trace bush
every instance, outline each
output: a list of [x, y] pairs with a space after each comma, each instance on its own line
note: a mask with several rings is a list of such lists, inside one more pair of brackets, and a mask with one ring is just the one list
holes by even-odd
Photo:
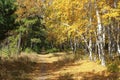
[[49, 53], [58, 52], [60, 50], [56, 48], [51, 48], [53, 49], [49, 49], [45, 52]]
[[28, 74], [27, 73], [31, 72], [33, 69], [33, 65], [35, 65], [35, 63], [31, 60], [32, 59], [26, 56], [21, 56], [17, 57], [13, 56], [15, 57], [8, 57], [10, 58], [2, 57], [0, 59], [0, 80], [32, 80], [28, 78], [30, 77], [26, 75]]
[[107, 71], [110, 72], [119, 72], [119, 68], [117, 64], [116, 63], [112, 63], [107, 66]]
[[25, 51], [26, 53], [30, 53], [34, 51], [33, 50], [29, 48], [26, 48]]
[[7, 47], [5, 48], [0, 49], [0, 54], [3, 56], [8, 57], [10, 54], [10, 49], [9, 51]]
[[[77, 54], [67, 54], [65, 55], [61, 58], [57, 60], [59, 61], [55, 62], [55, 66], [56, 64], [58, 68], [59, 66], [59, 68], [65, 66], [66, 64], [66, 66], [70, 65], [75, 62], [80, 60], [82, 58], [79, 56], [77, 56]], [[79, 55], [80, 54], [78, 54], [78, 55]]]
[[59, 80], [75, 80], [73, 78], [73, 74], [67, 73], [64, 74], [59, 76], [58, 79]]

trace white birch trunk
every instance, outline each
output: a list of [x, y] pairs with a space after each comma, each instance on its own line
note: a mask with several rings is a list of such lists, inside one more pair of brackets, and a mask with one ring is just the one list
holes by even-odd
[[102, 27], [100, 19], [99, 11], [96, 9], [96, 13], [98, 25], [97, 30], [97, 35], [98, 39], [97, 40], [98, 52], [100, 60], [101, 60], [101, 50], [100, 45], [102, 40], [101, 33]]
[[105, 66], [104, 52], [103, 45], [103, 40], [102, 33], [103, 35], [102, 31], [103, 33], [102, 28], [101, 19], [100, 18], [99, 11], [98, 11], [96, 3], [95, 4], [96, 12], [98, 27], [97, 25], [97, 29], [98, 43], [98, 53], [102, 55], [101, 58], [101, 65]]
[[120, 54], [120, 45], [119, 42], [120, 44], [119, 38], [120, 40], [120, 36], [119, 32], [120, 34], [119, 30], [120, 31], [119, 27], [120, 29], [119, 25], [120, 27], [119, 23], [119, 21], [117, 27], [118, 27], [117, 32], [117, 52], [119, 56]]
[[[90, 60], [94, 60], [93, 59], [92, 55], [93, 57], [92, 50], [92, 37], [90, 31], [89, 33], [90, 35], [88, 48], [89, 52], [89, 56]], [[91, 28], [92, 26], [92, 14], [91, 16], [92, 12], [92, 9], [91, 0], [89, 0], [89, 11], [90, 9], [89, 16], [89, 22], [90, 26], [88, 27]]]
[[103, 27], [103, 33], [102, 38], [103, 36], [103, 42], [102, 40], [103, 44], [103, 47], [105, 47], [105, 27]]
[[18, 42], [18, 47], [17, 54], [20, 54], [20, 52], [21, 40], [22, 33], [20, 31]]
[[111, 36], [110, 29], [110, 25], [108, 28], [108, 52], [110, 57], [112, 57], [111, 50]]
[[76, 49], [77, 45], [77, 42], [75, 36], [74, 38], [74, 53], [76, 53], [77, 47]]
[[70, 39], [70, 45], [72, 52], [73, 50], [73, 45], [71, 37]]
[[89, 56], [90, 60], [93, 60], [92, 55], [92, 41], [90, 36], [89, 43], [89, 47], [88, 45], [89, 51]]
[[82, 37], [88, 49], [89, 55], [89, 59], [92, 60], [93, 60], [92, 55], [92, 41], [90, 37], [89, 41], [89, 45], [87, 42], [87, 40], [83, 35]]
[[120, 46], [118, 42], [117, 44], [117, 51], [120, 56]]

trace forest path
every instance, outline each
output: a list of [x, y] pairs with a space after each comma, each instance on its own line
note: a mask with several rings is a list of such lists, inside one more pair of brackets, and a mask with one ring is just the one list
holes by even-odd
[[53, 70], [57, 67], [53, 65], [57, 64], [54, 62], [56, 62], [63, 57], [66, 53], [62, 52], [58, 52], [60, 53], [56, 53], [44, 54], [40, 54], [35, 56], [36, 60], [35, 58], [35, 62], [37, 62], [36, 67], [34, 69], [34, 73], [33, 71], [30, 75], [33, 79], [31, 80], [49, 80], [53, 79], [54, 80], [55, 75], [54, 77], [53, 74]]
[[112, 80], [110, 79], [114, 77], [116, 79], [111, 79], [114, 80], [119, 80], [118, 77], [120, 78], [120, 75], [114, 75], [111, 77], [110, 78], [111, 74], [108, 74], [108, 72], [106, 72], [106, 67], [104, 67], [98, 64], [99, 63], [92, 62], [88, 60], [80, 60], [75, 62], [68, 65], [66, 65], [59, 67], [61, 66], [57, 65], [62, 63], [57, 63], [56, 65], [56, 61], [57, 62], [66, 54], [64, 53], [57, 53], [53, 54], [49, 54], [41, 55], [37, 55], [36, 61], [37, 59], [37, 64], [35, 70], [31, 75], [33, 78], [32, 80], [68, 80], [70, 79], [66, 79], [69, 77], [71, 78], [70, 80], [88, 80], [89, 77], [89, 80]]

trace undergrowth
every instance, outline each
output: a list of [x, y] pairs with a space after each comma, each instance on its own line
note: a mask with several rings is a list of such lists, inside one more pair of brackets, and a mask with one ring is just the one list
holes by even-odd
[[33, 69], [33, 65], [37, 64], [27, 56], [17, 56], [19, 57], [13, 56], [15, 57], [8, 57], [10, 58], [4, 57], [0, 57], [0, 80], [31, 80], [27, 75], [27, 73], [31, 72]]
[[58, 80], [75, 80], [73, 78], [73, 74], [67, 73], [63, 74], [58, 77]]

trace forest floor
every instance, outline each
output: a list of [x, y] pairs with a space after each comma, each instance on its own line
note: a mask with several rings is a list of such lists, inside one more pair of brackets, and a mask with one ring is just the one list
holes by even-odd
[[37, 63], [35, 70], [30, 74], [29, 74], [32, 78], [34, 80], [120, 80], [120, 73], [111, 73], [107, 72], [107, 71], [106, 67], [102, 66], [99, 64], [95, 62], [90, 61], [85, 59], [81, 59], [76, 61], [71, 61], [73, 60], [62, 58], [64, 57], [68, 55], [68, 54], [62, 52], [60, 53], [54, 53], [41, 55], [37, 55], [36, 59]]
[[23, 53], [22, 55], [17, 58], [16, 59], [12, 57], [8, 60], [9, 59], [3, 60], [5, 59], [1, 59], [0, 64], [0, 80], [120, 80], [120, 73], [111, 73], [107, 72], [107, 68], [103, 66], [102, 66], [97, 62], [90, 61], [85, 58], [82, 58], [76, 61], [77, 57], [73, 58], [73, 54], [67, 54], [64, 52], [59, 52], [59, 53], [41, 54], [27, 54], [27, 55]]

